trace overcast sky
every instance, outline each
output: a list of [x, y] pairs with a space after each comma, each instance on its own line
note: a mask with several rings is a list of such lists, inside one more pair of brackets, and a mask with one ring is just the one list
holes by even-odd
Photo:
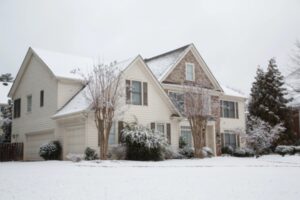
[[116, 0], [101, 1], [84, 0], [80, 1], [72, 0], [53, 0], [49, 1], [33, 0], [0, 0], [0, 73], [11, 73], [15, 76], [29, 46], [86, 56], [98, 57], [102, 60], [122, 60], [140, 54], [145, 58], [171, 50], [193, 42], [219, 82], [236, 88], [248, 93], [254, 78], [255, 72], [258, 65], [266, 67], [268, 61], [271, 57], [275, 57], [281, 70], [285, 70], [290, 61], [290, 57], [295, 41], [300, 38], [300, 0], [253, 0], [249, 1], [241, 0], [221, 0], [217, 1], [209, 0], [153, 0], [149, 1], [133, 0]]

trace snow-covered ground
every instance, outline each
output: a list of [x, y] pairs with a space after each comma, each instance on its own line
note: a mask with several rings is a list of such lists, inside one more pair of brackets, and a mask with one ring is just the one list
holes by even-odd
[[124, 199], [133, 200], [151, 199], [168, 200], [199, 200], [228, 200], [242, 200], [246, 199], [257, 200], [300, 200], [300, 156], [290, 156], [282, 157], [273, 155], [259, 158], [244, 158], [220, 157], [201, 160], [174, 160], [159, 162], [103, 161], [95, 161], [75, 163], [64, 161], [34, 162], [12, 162], [0, 163], [0, 199], [7, 200], [13, 199], [28, 200], [42, 199], [61, 200], [93, 199], [102, 200], [120, 200]]

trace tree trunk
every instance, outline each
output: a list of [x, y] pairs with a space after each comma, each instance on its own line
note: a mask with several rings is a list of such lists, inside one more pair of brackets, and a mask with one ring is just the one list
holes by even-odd
[[194, 116], [189, 119], [194, 142], [194, 147], [195, 151], [194, 154], [195, 158], [204, 158], [203, 152], [202, 149], [205, 145], [205, 137], [207, 121], [206, 118], [199, 116]]

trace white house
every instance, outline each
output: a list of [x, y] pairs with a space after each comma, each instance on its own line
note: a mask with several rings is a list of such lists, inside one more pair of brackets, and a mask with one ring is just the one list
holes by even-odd
[[[211, 147], [216, 155], [220, 154], [221, 145], [239, 145], [240, 137], [245, 131], [244, 105], [245, 97], [225, 87], [221, 87], [203, 60], [193, 44], [191, 44], [180, 48], [145, 60], [140, 55], [118, 63], [114, 66], [123, 70], [122, 82], [124, 90], [123, 105], [118, 111], [110, 135], [109, 141], [110, 145], [118, 144], [120, 132], [123, 128], [123, 122], [129, 122], [137, 119], [139, 123], [163, 132], [172, 146], [178, 147], [180, 135], [192, 146], [192, 142], [190, 129], [187, 122], [173, 103], [169, 96], [175, 95], [179, 96], [183, 85], [187, 81], [201, 80], [204, 86], [210, 93], [211, 119], [208, 123], [207, 132], [207, 146]], [[85, 97], [85, 88], [79, 75], [72, 73], [75, 68], [85, 70], [95, 64], [92, 59], [52, 52], [33, 48], [29, 48], [11, 89], [8, 95], [14, 100], [14, 105], [12, 134], [17, 135], [18, 142], [24, 142], [24, 160], [40, 160], [38, 153], [40, 145], [52, 140], [59, 140], [63, 146], [63, 159], [69, 153], [83, 153], [86, 146], [99, 150], [97, 133], [93, 118], [93, 114]], [[125, 88], [129, 85], [136, 89], [127, 94]]]

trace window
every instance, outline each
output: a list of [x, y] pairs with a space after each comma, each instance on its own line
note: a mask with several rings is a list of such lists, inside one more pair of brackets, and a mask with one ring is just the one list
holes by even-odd
[[153, 130], [160, 132], [164, 135], [165, 135], [170, 145], [171, 143], [171, 124], [169, 123], [156, 123], [152, 122], [150, 125], [150, 129]]
[[226, 118], [239, 118], [238, 113], [238, 104], [237, 102], [229, 101], [222, 101], [221, 99], [220, 103], [220, 107], [221, 107], [220, 111], [221, 117]]
[[159, 133], [160, 132], [164, 134], [165, 132], [165, 124], [163, 123], [157, 123], [156, 125], [156, 129]]
[[17, 99], [15, 100], [14, 101], [14, 106], [13, 104], [14, 108], [14, 118], [19, 118], [21, 115], [21, 99]]
[[187, 146], [191, 147], [192, 145], [192, 134], [190, 126], [181, 126], [181, 135], [182, 139], [186, 142]]
[[148, 85], [146, 82], [134, 81], [126, 80], [126, 102], [127, 104], [140, 105], [148, 105]]
[[27, 112], [31, 112], [32, 110], [32, 95], [28, 95], [27, 98]]
[[110, 130], [109, 139], [109, 144], [111, 145], [116, 143], [116, 129], [115, 122], [113, 122]]
[[174, 92], [169, 92], [169, 96], [172, 101], [176, 107], [180, 112], [183, 112], [184, 110], [184, 94], [182, 94]]
[[44, 105], [44, 90], [41, 90], [40, 93], [40, 107], [43, 107]]
[[194, 81], [195, 77], [194, 76], [194, 64], [190, 63], [186, 63], [186, 80], [190, 81]]
[[237, 134], [228, 133], [224, 133], [224, 146], [230, 146], [234, 148], [238, 147], [237, 140]]

